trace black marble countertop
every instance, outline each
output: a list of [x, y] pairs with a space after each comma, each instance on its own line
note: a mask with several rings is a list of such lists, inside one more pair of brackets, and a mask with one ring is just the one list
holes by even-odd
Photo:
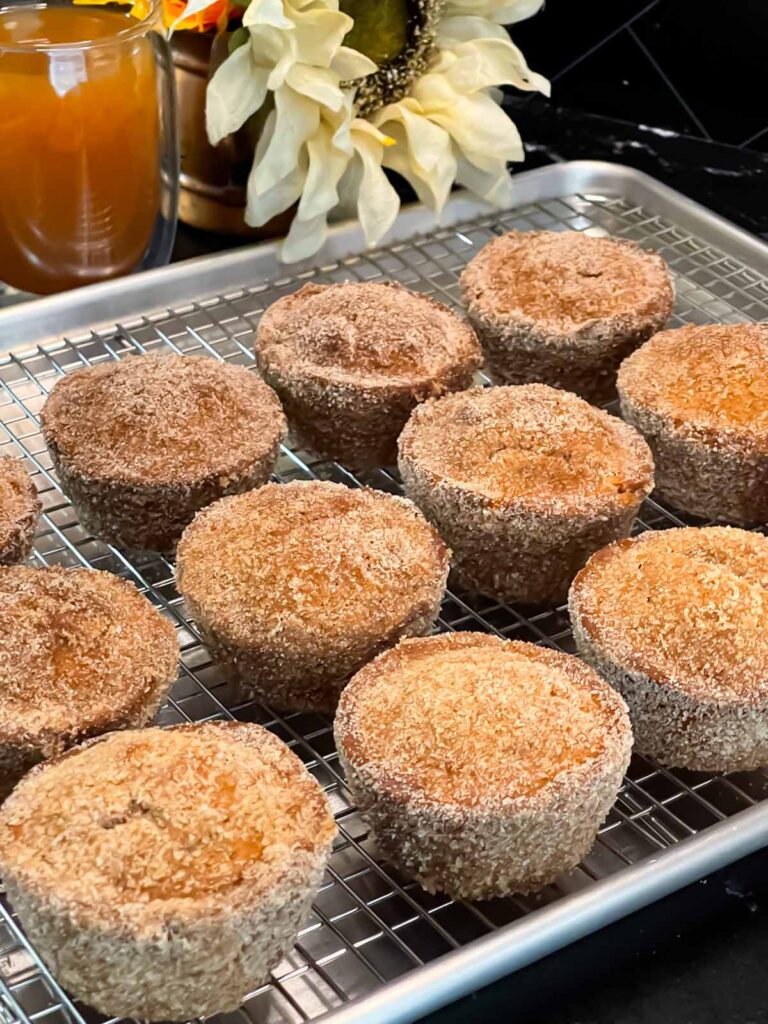
[[[768, 951], [768, 855], [767, 851], [741, 861], [429, 1017], [428, 1024], [466, 1024], [470, 1021], [558, 1024], [768, 1024], [768, 991], [764, 980]], [[527, 158], [523, 170], [564, 159], [602, 159], [630, 165], [649, 173], [743, 227], [768, 239], [768, 154], [708, 142], [669, 131], [561, 109], [537, 97], [506, 100], [526, 142]], [[180, 229], [175, 258], [183, 258], [215, 250], [232, 241]]]

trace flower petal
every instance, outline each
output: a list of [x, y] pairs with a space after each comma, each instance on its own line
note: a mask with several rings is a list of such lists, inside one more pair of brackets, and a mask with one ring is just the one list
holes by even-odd
[[357, 164], [360, 169], [359, 180], [357, 184], [357, 212], [368, 245], [376, 245], [395, 222], [400, 208], [400, 198], [381, 167], [385, 148], [368, 134], [363, 132], [356, 132], [354, 142], [357, 155]]
[[238, 48], [219, 66], [208, 86], [206, 96], [206, 121], [208, 137], [212, 145], [216, 145], [225, 137], [240, 128], [251, 115], [261, 108], [266, 97], [268, 72], [255, 64], [251, 47], [246, 45]]
[[292, 263], [311, 257], [320, 249], [326, 239], [328, 230], [327, 221], [327, 215], [323, 214], [310, 220], [303, 220], [298, 217], [294, 218], [293, 222], [280, 251], [280, 258], [283, 262]]
[[509, 25], [527, 19], [537, 12], [543, 5], [544, 0], [448, 0], [445, 12], [446, 17], [473, 15], [484, 17], [503, 25]]
[[274, 130], [268, 146], [261, 159], [257, 159], [252, 175], [257, 192], [262, 193], [278, 183], [293, 171], [298, 161], [300, 153], [307, 140], [315, 134], [320, 122], [320, 113], [317, 104], [285, 86], [275, 92], [275, 115]]
[[455, 96], [452, 106], [444, 111], [433, 111], [430, 116], [432, 121], [444, 128], [462, 153], [473, 163], [483, 169], [487, 169], [487, 161], [523, 161], [524, 149], [516, 126], [503, 109], [486, 93], [476, 93], [470, 96]]
[[457, 157], [457, 183], [468, 189], [476, 195], [497, 207], [503, 208], [511, 205], [514, 198], [513, 179], [506, 166], [505, 161], [498, 161], [494, 169], [481, 170], [466, 160], [460, 153]]
[[312, 67], [302, 64], [294, 64], [287, 73], [285, 81], [294, 91], [314, 101], [332, 111], [339, 111], [344, 104], [344, 94], [340, 87], [338, 78], [332, 71], [322, 68]]
[[293, 21], [286, 15], [283, 0], [251, 0], [243, 13], [242, 24], [247, 27], [256, 25], [264, 27], [269, 26], [283, 30], [293, 30]]
[[366, 77], [378, 70], [377, 64], [361, 53], [348, 47], [340, 46], [331, 63], [331, 67], [335, 74], [343, 81], [352, 81], [356, 79]]
[[326, 214], [338, 203], [339, 197], [337, 187], [339, 181], [348, 167], [353, 155], [351, 145], [347, 151], [337, 148], [334, 143], [334, 127], [322, 122], [319, 129], [307, 144], [309, 167], [299, 208], [299, 216], [304, 220], [310, 220], [322, 214]]
[[295, 39], [297, 60], [318, 67], [328, 68], [342, 44], [343, 40], [354, 23], [352, 18], [337, 11], [313, 8], [296, 17], [293, 34]]

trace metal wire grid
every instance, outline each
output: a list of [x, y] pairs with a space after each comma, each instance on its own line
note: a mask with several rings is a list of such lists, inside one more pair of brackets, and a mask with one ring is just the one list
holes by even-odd
[[[290, 1024], [311, 1020], [493, 930], [498, 929], [680, 841], [768, 797], [768, 775], [762, 771], [719, 776], [663, 769], [645, 757], [635, 756], [617, 802], [590, 854], [578, 868], [536, 896], [471, 904], [428, 895], [384, 865], [349, 798], [334, 748], [331, 721], [317, 714], [278, 714], [257, 702], [245, 702], [209, 658], [175, 588], [172, 564], [156, 554], [132, 559], [85, 534], [60, 490], [39, 430], [38, 414], [46, 396], [59, 377], [84, 365], [153, 350], [204, 353], [229, 362], [252, 366], [252, 337], [259, 316], [271, 302], [311, 279], [325, 282], [390, 278], [455, 305], [460, 302], [457, 279], [462, 266], [491, 236], [512, 229], [580, 230], [629, 238], [663, 255], [676, 274], [677, 304], [672, 324], [768, 320], [768, 281], [743, 264], [649, 211], [612, 196], [572, 195], [476, 220], [295, 277], [288, 276], [227, 295], [207, 297], [184, 307], [134, 319], [105, 332], [68, 339], [0, 360], [0, 453], [21, 453], [34, 474], [44, 509], [32, 563], [90, 566], [131, 580], [175, 624], [182, 652], [179, 678], [158, 718], [159, 724], [233, 718], [265, 724], [294, 749], [330, 795], [340, 834], [312, 915], [291, 954], [275, 969], [271, 982], [249, 995], [235, 1017], [239, 1024]], [[15, 1024], [88, 1024], [104, 1019], [64, 994], [26, 941], [9, 907], [0, 904], [0, 1017]], [[565, 607], [531, 611], [455, 590], [446, 595], [439, 623], [440, 630], [477, 629], [573, 651]], [[275, 471], [277, 480], [328, 478], [354, 487], [363, 483], [396, 493], [401, 489], [394, 470], [378, 470], [363, 476], [286, 446]], [[645, 503], [636, 529], [661, 529], [691, 523], [651, 499]]]

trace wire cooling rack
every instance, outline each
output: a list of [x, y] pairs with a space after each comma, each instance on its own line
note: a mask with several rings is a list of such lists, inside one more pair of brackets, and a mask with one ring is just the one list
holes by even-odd
[[[588, 857], [579, 867], [536, 896], [469, 903], [427, 894], [383, 864], [348, 794], [334, 748], [331, 720], [315, 714], [278, 714], [259, 703], [245, 701], [212, 663], [175, 587], [172, 563], [157, 555], [131, 559], [87, 535], [60, 490], [39, 429], [39, 412], [47, 394], [61, 376], [93, 363], [151, 351], [192, 352], [251, 367], [254, 329], [262, 312], [273, 301], [311, 279], [325, 282], [389, 278], [458, 306], [458, 273], [488, 239], [509, 229], [573, 229], [628, 238], [662, 254], [676, 275], [677, 303], [671, 326], [714, 321], [732, 323], [768, 318], [768, 281], [757, 272], [651, 210], [614, 196], [573, 194], [465, 223], [295, 277], [288, 276], [230, 294], [205, 297], [181, 308], [134, 318], [105, 331], [91, 332], [0, 359], [0, 453], [23, 454], [35, 478], [44, 509], [32, 562], [38, 565], [92, 566], [131, 580], [175, 624], [182, 652], [179, 679], [158, 718], [160, 724], [233, 718], [265, 724], [294, 749], [329, 794], [340, 834], [312, 914], [291, 954], [275, 969], [271, 982], [249, 995], [232, 1019], [241, 1024], [292, 1024], [315, 1019], [506, 926], [512, 944], [517, 923], [698, 834], [768, 797], [768, 775], [763, 771], [716, 776], [662, 768], [646, 758], [635, 755], [618, 800]], [[102, 1019], [64, 993], [28, 944], [9, 907], [0, 905], [0, 1016], [15, 1024], [82, 1024]], [[439, 624], [441, 630], [479, 630], [574, 651], [565, 608], [532, 611], [455, 590], [445, 597]], [[277, 480], [330, 479], [353, 487], [365, 483], [397, 494], [401, 488], [395, 471], [387, 469], [357, 476], [341, 465], [319, 460], [296, 448], [285, 447], [276, 470]], [[660, 529], [692, 523], [651, 499], [645, 502], [635, 529]]]

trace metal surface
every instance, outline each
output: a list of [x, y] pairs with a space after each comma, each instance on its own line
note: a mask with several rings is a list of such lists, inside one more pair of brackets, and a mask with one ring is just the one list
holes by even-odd
[[[150, 350], [198, 352], [250, 367], [254, 328], [264, 307], [310, 278], [324, 282], [389, 277], [451, 303], [458, 303], [457, 275], [468, 259], [493, 235], [511, 228], [575, 229], [633, 239], [663, 255], [675, 272], [678, 298], [672, 324], [768, 320], [768, 259], [759, 243], [649, 179], [623, 168], [586, 164], [557, 166], [519, 177], [520, 208], [494, 215], [461, 196], [452, 205], [455, 226], [325, 265], [320, 272], [277, 268], [272, 250], [243, 251], [0, 313], [0, 337], [43, 344], [0, 357], [0, 453], [16, 451], [26, 456], [42, 496], [44, 512], [34, 555], [35, 564], [91, 565], [131, 579], [176, 625], [182, 649], [181, 676], [159, 718], [161, 724], [233, 717], [265, 723], [296, 750], [329, 793], [341, 833], [312, 916], [291, 955], [275, 969], [272, 982], [250, 995], [234, 1018], [254, 1024], [307, 1021], [329, 1013], [334, 1024], [407, 1021], [518, 968], [768, 842], [768, 772], [720, 776], [668, 770], [636, 755], [616, 804], [590, 854], [578, 868], [536, 896], [470, 904], [427, 895], [383, 865], [346, 791], [333, 747], [331, 721], [318, 715], [278, 714], [242, 699], [211, 663], [174, 587], [172, 564], [157, 555], [132, 561], [84, 533], [57, 485], [36, 419], [46, 395], [59, 377], [85, 364]], [[95, 1014], [66, 997], [26, 943], [8, 907], [0, 907], [0, 1017], [20, 1024], [94, 1021]], [[476, 629], [573, 650], [567, 617], [562, 606], [531, 614], [469, 593], [451, 592], [443, 603], [441, 629]], [[321, 477], [354, 486], [362, 482], [397, 492], [400, 484], [392, 471], [380, 470], [357, 478], [342, 467], [286, 448], [276, 469], [279, 480]], [[684, 521], [651, 499], [644, 504], [637, 529], [664, 528]], [[79, 323], [79, 333], [50, 341], [57, 322]], [[348, 251], [355, 238], [340, 229], [332, 240], [338, 251]], [[423, 212], [409, 211], [398, 231], [423, 223]], [[90, 330], [113, 316], [111, 327]]]

